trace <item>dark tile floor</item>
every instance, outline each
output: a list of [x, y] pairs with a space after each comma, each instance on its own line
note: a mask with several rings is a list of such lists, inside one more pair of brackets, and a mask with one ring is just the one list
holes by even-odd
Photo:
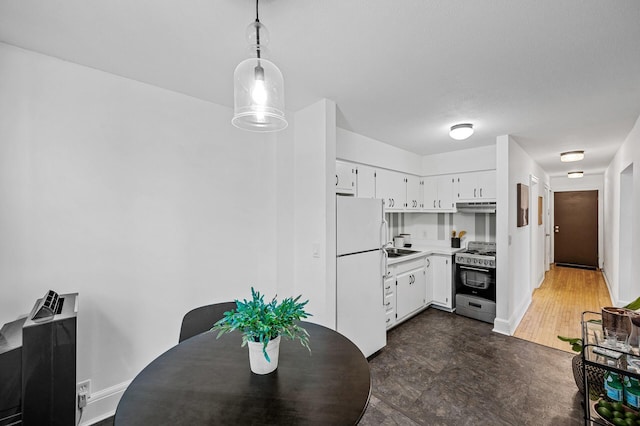
[[387, 347], [371, 360], [372, 384], [372, 398], [360, 425], [579, 425], [583, 423], [580, 396], [573, 380], [571, 365], [572, 354], [492, 332], [492, 325], [433, 309], [429, 309], [389, 332]]
[[[387, 347], [370, 361], [372, 380], [372, 395], [370, 403], [360, 423], [365, 426], [392, 425], [536, 425], [566, 426], [583, 424], [580, 397], [572, 377], [570, 353], [565, 352], [492, 332], [492, 325], [433, 309], [429, 309], [389, 332]], [[100, 426], [113, 426], [113, 417], [97, 424]]]

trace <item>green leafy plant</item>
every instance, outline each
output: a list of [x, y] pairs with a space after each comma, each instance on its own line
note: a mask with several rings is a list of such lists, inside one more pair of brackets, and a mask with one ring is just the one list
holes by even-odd
[[214, 324], [212, 330], [219, 330], [217, 339], [223, 334], [238, 330], [243, 333], [242, 344], [243, 348], [248, 342], [261, 342], [263, 347], [263, 353], [267, 361], [271, 362], [266, 350], [268, 343], [273, 339], [280, 336], [293, 340], [299, 340], [302, 346], [306, 348], [311, 352], [309, 345], [309, 334], [303, 327], [298, 326], [297, 321], [312, 316], [303, 309], [309, 301], [299, 302], [301, 295], [295, 298], [285, 298], [279, 305], [275, 296], [270, 303], [264, 303], [264, 296], [251, 288], [252, 298], [249, 302], [245, 299], [242, 301], [236, 300], [236, 310], [225, 312], [223, 318]]
[[581, 338], [571, 338], [557, 335], [559, 336], [556, 337], [562, 341], [568, 342], [571, 346], [573, 351], [577, 352], [581, 352], [583, 347], [583, 342]]

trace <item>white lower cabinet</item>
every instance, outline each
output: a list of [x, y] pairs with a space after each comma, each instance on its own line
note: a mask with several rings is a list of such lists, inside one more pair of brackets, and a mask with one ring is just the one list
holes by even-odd
[[[405, 320], [423, 309], [427, 304], [426, 261], [426, 257], [421, 258], [399, 263], [389, 266], [389, 273], [385, 281], [385, 302], [390, 304], [386, 306], [387, 312], [387, 329]], [[393, 294], [387, 292], [393, 291]]]
[[448, 309], [452, 309], [453, 305], [452, 271], [452, 255], [442, 255], [432, 254], [428, 258], [431, 270], [430, 278], [432, 278], [432, 303]]

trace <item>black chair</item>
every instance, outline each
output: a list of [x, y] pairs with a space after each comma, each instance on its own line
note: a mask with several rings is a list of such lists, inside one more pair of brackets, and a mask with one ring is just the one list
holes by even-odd
[[236, 308], [236, 302], [224, 302], [222, 303], [212, 304], [196, 308], [190, 311], [184, 316], [181, 327], [179, 338], [179, 342], [207, 331], [211, 329], [214, 323], [223, 318], [225, 312], [230, 311]]

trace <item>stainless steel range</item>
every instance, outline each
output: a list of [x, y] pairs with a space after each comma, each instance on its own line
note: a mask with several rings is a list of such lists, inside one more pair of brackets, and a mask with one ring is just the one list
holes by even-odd
[[472, 241], [468, 243], [467, 250], [455, 254], [456, 271], [455, 275], [456, 285], [456, 313], [487, 322], [493, 323], [496, 311], [495, 307], [496, 295], [496, 242], [489, 242]]

